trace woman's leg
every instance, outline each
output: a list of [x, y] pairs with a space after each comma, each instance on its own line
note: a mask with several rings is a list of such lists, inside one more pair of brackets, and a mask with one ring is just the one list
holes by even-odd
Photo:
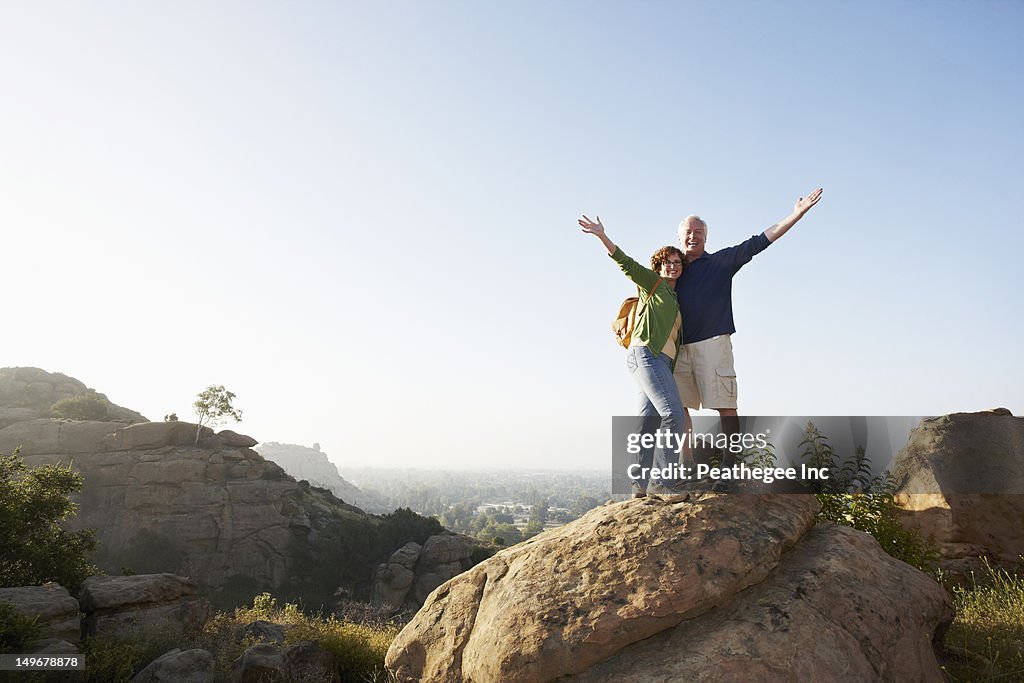
[[[637, 414], [639, 417], [636, 432], [642, 435], [653, 434], [661, 424], [661, 417], [656, 408], [641, 387], [639, 394], [639, 409]], [[657, 478], [652, 482], [649, 476], [649, 472], [653, 465], [654, 459], [654, 447], [645, 445], [641, 442], [639, 452], [633, 456], [633, 464], [638, 464], [641, 469], [641, 478], [633, 480], [635, 493], [645, 492], [649, 484], [658, 482]], [[627, 366], [631, 374], [635, 376], [638, 366], [638, 362], [633, 350], [634, 346], [627, 351]]]
[[[673, 447], [662, 452], [662, 457], [656, 461], [655, 468], [662, 469], [679, 462], [678, 448], [686, 434], [687, 412], [681, 401], [671, 368], [671, 361], [666, 354], [655, 354], [646, 347], [630, 347], [629, 364], [632, 373], [639, 385], [647, 403], [660, 418], [658, 423], [663, 434], [666, 429], [673, 438]], [[653, 415], [646, 415], [644, 422], [648, 430], [653, 431], [658, 427], [651, 428]]]

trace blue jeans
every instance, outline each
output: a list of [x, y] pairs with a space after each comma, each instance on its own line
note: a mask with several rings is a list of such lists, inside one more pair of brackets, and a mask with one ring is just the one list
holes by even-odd
[[[678, 439], [685, 435], [686, 410], [682, 403], [672, 371], [671, 359], [664, 353], [654, 354], [649, 348], [642, 346], [629, 347], [627, 354], [627, 367], [640, 387], [640, 400], [638, 433], [651, 435], [657, 430], [668, 430]], [[675, 449], [679, 445], [677, 440], [671, 449], [657, 449], [661, 456], [655, 465], [655, 450], [653, 446], [648, 448], [641, 446], [640, 452], [634, 456], [633, 462], [639, 464], [642, 469], [651, 468], [653, 463], [659, 470], [668, 467], [670, 463], [678, 463], [679, 457]], [[644, 477], [635, 481], [645, 489], [649, 481]], [[671, 483], [653, 476], [649, 483]]]

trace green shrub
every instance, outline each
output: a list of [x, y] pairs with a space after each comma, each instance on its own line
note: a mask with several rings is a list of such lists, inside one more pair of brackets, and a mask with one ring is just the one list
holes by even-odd
[[956, 616], [944, 639], [946, 650], [954, 657], [942, 668], [952, 681], [1024, 681], [1024, 577], [1001, 570], [993, 569], [985, 558], [985, 575], [979, 578], [971, 574], [972, 581], [970, 587], [956, 586], [951, 590]]
[[35, 619], [24, 615], [11, 605], [5, 602], [0, 602], [0, 653], [24, 653], [28, 651], [28, 645], [40, 638], [40, 629]]
[[55, 417], [76, 420], [88, 420], [103, 421], [108, 419], [108, 402], [95, 395], [87, 394], [82, 394], [76, 396], [65, 398], [58, 401], [51, 406], [51, 414]]
[[894, 483], [888, 472], [877, 475], [872, 474], [871, 462], [863, 448], [858, 447], [852, 457], [844, 459], [833, 449], [828, 440], [812, 423], [808, 423], [804, 433], [802, 460], [811, 467], [828, 469], [829, 479], [814, 482], [816, 495], [821, 506], [816, 521], [827, 520], [871, 534], [888, 554], [934, 576], [939, 556], [935, 543], [917, 531], [905, 528], [899, 520], [894, 498]]
[[220, 613], [208, 622], [203, 633], [204, 646], [216, 655], [219, 679], [229, 679], [232, 664], [252, 642], [238, 640], [236, 635], [244, 626], [257, 620], [263, 620], [287, 626], [285, 647], [303, 640], [315, 641], [325, 650], [336, 655], [339, 675], [343, 681], [366, 681], [383, 680], [383, 666], [385, 653], [400, 629], [397, 625], [388, 623], [360, 624], [332, 616], [306, 615], [294, 603], [281, 604], [269, 593], [263, 593], [254, 597], [251, 607], [240, 607], [230, 614]]
[[69, 532], [61, 527], [60, 523], [75, 512], [78, 507], [69, 499], [69, 495], [82, 489], [82, 477], [71, 470], [70, 465], [45, 465], [28, 469], [16, 452], [12, 455], [0, 455], [0, 586], [38, 585], [53, 580], [75, 594], [83, 580], [98, 571], [87, 558], [97, 545], [91, 530]]

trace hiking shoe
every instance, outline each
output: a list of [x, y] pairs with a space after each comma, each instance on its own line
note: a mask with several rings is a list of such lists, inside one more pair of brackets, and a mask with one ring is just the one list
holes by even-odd
[[690, 492], [686, 491], [678, 482], [670, 486], [661, 483], [651, 484], [647, 490], [648, 495], [655, 496], [663, 500], [670, 502], [681, 502], [687, 500]]
[[632, 482], [632, 498], [636, 499], [641, 498], [645, 498], [647, 495], [647, 489], [636, 482]]

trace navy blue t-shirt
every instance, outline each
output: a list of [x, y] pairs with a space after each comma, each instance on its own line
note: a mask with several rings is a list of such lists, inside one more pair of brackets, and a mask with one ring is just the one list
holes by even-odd
[[731, 296], [732, 279], [739, 269], [772, 243], [763, 232], [737, 245], [711, 253], [705, 252], [702, 256], [687, 264], [676, 284], [676, 292], [681, 312], [685, 345], [725, 334], [735, 333]]

